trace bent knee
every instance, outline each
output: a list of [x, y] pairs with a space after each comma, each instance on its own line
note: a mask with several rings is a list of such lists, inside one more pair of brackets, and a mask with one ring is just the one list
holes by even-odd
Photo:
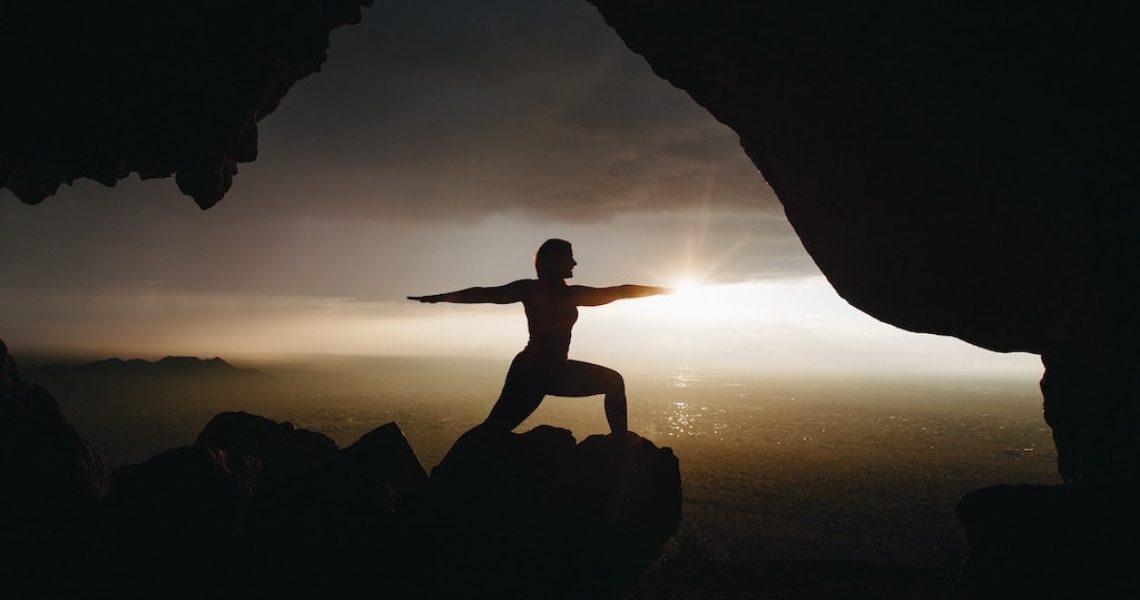
[[610, 370], [607, 376], [607, 386], [610, 390], [617, 391], [624, 391], [624, 379], [622, 375], [616, 371]]

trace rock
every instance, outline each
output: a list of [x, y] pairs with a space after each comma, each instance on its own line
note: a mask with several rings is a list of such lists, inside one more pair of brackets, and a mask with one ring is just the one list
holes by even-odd
[[163, 451], [145, 462], [116, 469], [112, 476], [110, 490], [102, 506], [102, 517], [95, 532], [95, 564], [87, 568], [99, 575], [87, 583], [85, 593], [94, 597], [139, 598], [153, 597], [156, 590], [166, 590], [178, 597], [236, 597], [236, 590], [249, 589], [248, 573], [255, 571], [256, 558], [248, 557], [247, 514], [250, 502], [249, 486], [239, 475], [232, 473], [226, 464], [236, 461], [218, 449], [190, 446]]
[[250, 487], [228, 468], [226, 453], [214, 448], [192, 446], [163, 451], [143, 463], [119, 468], [113, 474], [107, 504], [116, 514], [116, 523], [156, 542], [166, 539], [179, 539], [181, 544], [193, 545], [193, 539], [203, 538], [218, 542], [239, 535], [243, 528], [245, 503], [251, 496]]
[[1129, 480], [1140, 476], [1140, 447], [1135, 442], [1135, 432], [1140, 423], [1140, 373], [1136, 368], [1140, 361], [1140, 356], [1109, 356], [1099, 351], [1077, 354], [1055, 354], [1042, 357], [1047, 371], [1039, 384], [1044, 398], [1044, 418], [1053, 430], [1053, 438], [1057, 449], [1059, 473], [1066, 482], [1084, 479], [1103, 480]]
[[304, 540], [313, 545], [376, 549], [376, 542], [390, 536], [393, 516], [400, 508], [417, 499], [427, 483], [426, 473], [396, 423], [389, 423], [366, 434], [355, 443], [322, 462], [319, 467], [305, 471], [294, 469], [295, 476], [283, 485], [277, 486], [260, 498], [257, 526], [269, 536], [284, 534], [295, 541]]
[[1140, 210], [1132, 200], [1140, 190], [1131, 166], [1140, 155], [1140, 122], [1133, 117], [1140, 90], [1125, 84], [1140, 62], [1140, 46], [1130, 43], [1137, 17], [1131, 7], [1073, 10], [1068, 7], [991, 7], [899, 1], [868, 6], [692, 0], [591, 0], [629, 48], [645, 57], [656, 73], [684, 91], [740, 135], [742, 146], [772, 186], [805, 247], [842, 297], [875, 317], [908, 330], [952, 335], [993, 350], [1045, 353], [1073, 348], [1133, 347], [1140, 321], [1134, 308], [1140, 293], [1140, 273], [1113, 267], [1140, 258]]
[[4, 343], [0, 340], [0, 471], [5, 482], [4, 491], [0, 496], [0, 545], [9, 545], [27, 537], [60, 533], [73, 525], [72, 518], [82, 516], [107, 491], [108, 471], [101, 460], [65, 419], [51, 395], [42, 387], [24, 382]]
[[16, 389], [22, 386], [22, 382], [17, 365], [9, 353], [6, 346], [2, 340], [0, 340], [0, 393]]
[[677, 461], [669, 449], [659, 449], [633, 433], [624, 438], [596, 435], [577, 445], [569, 431], [544, 425], [523, 434], [503, 434], [477, 427], [461, 437], [433, 473], [428, 488], [428, 511], [419, 517], [428, 541], [423, 551], [429, 562], [423, 579], [432, 583], [435, 595], [446, 596], [459, 593], [504, 598], [548, 597], [552, 598], [605, 597], [619, 593], [660, 555], [664, 542], [675, 532], [680, 520], [680, 479]]
[[[100, 486], [87, 486], [91, 510], [73, 513], [84, 524], [67, 538], [31, 528], [19, 539], [6, 526], [3, 551], [22, 555], [4, 559], [20, 576], [6, 579], [4, 590], [32, 596], [146, 598], [155, 596], [230, 598], [347, 596], [370, 586], [395, 597], [596, 598], [616, 595], [661, 553], [664, 542], [677, 529], [680, 513], [680, 480], [676, 457], [637, 436], [594, 436], [577, 445], [569, 431], [543, 426], [523, 434], [500, 434], [477, 428], [462, 437], [428, 479], [396, 423], [377, 428], [343, 450], [323, 435], [246, 413], [221, 413], [208, 423], [193, 446], [165, 451], [140, 464], [116, 469], [104, 498]], [[6, 353], [0, 352], [0, 397], [5, 429], [15, 422], [52, 424], [44, 439], [79, 439], [59, 436], [62, 417], [47, 395], [30, 394]], [[23, 460], [30, 464], [60, 450], [36, 446], [36, 435], [0, 437], [6, 462], [12, 463], [11, 441], [23, 440], [34, 452]], [[58, 502], [38, 507], [45, 521], [69, 516]], [[8, 511], [0, 515], [7, 525], [26, 515]], [[7, 509], [20, 493], [1, 496]], [[33, 426], [13, 431], [38, 433]]]
[[1140, 514], [1135, 510], [1140, 498], [1140, 483], [1095, 481], [1050, 486], [1032, 485], [1001, 485], [968, 493], [958, 504], [957, 513], [966, 534], [968, 552], [959, 584], [958, 597], [965, 599], [1030, 598], [1125, 598], [1140, 595], [1140, 576], [1134, 571], [1137, 557], [1136, 540], [1140, 538]]
[[[240, 474], [251, 473], [255, 481], [246, 524], [249, 538], [246, 543], [258, 557], [246, 566], [250, 572], [241, 579], [258, 593], [290, 597], [310, 597], [351, 593], [378, 576], [398, 579], [409, 556], [404, 556], [396, 519], [398, 512], [416, 499], [426, 483], [426, 474], [395, 422], [375, 429], [344, 450], [338, 450], [334, 442], [326, 436], [246, 413], [221, 413], [209, 422], [195, 443], [200, 447], [225, 448], [227, 453], [250, 457], [253, 466]], [[401, 580], [386, 582], [387, 590], [403, 589]], [[305, 574], [279, 581], [278, 573]]]
[[566, 517], [581, 538], [581, 547], [592, 555], [588, 566], [601, 570], [616, 585], [632, 581], [649, 567], [661, 554], [664, 545], [680, 525], [682, 496], [678, 461], [669, 448], [657, 448], [652, 442], [632, 434], [624, 438], [611, 435], [593, 435], [577, 445], [567, 466], [553, 486], [552, 498], [557, 512]]
[[129, 2], [99, 6], [77, 3], [65, 9], [35, 0], [7, 2], [0, 44], [4, 89], [13, 91], [0, 96], [0, 183], [24, 202], [34, 204], [55, 193], [60, 185], [85, 176], [110, 186], [135, 171], [143, 178], [175, 176], [179, 188], [206, 209], [224, 197], [239, 164], [257, 158], [257, 122], [274, 111], [293, 84], [318, 70], [325, 60], [331, 29], [360, 21], [362, 7], [371, 5], [371, 0], [301, 0], [284, 3], [271, 0], [247, 0], [237, 3], [220, 0]]
[[411, 497], [419, 493], [427, 485], [428, 477], [422, 465], [397, 424], [393, 422], [377, 428], [361, 437], [358, 441], [342, 450], [340, 460], [353, 470], [371, 479], [385, 483], [396, 493], [403, 497]]
[[542, 502], [533, 498], [534, 494], [548, 486], [558, 472], [566, 466], [575, 446], [575, 440], [568, 430], [543, 425], [522, 434], [502, 435], [482, 427], [471, 429], [460, 437], [437, 467], [432, 470], [431, 483], [433, 496], [468, 497], [469, 502], [488, 502], [496, 504], [503, 500], [518, 503]]
[[[0, 497], [0, 586], [10, 597], [72, 597], [75, 591], [74, 585], [84, 585], [88, 580], [82, 566], [91, 553], [90, 532], [100, 500], [108, 488], [108, 470], [88, 444], [67, 422], [51, 395], [43, 388], [24, 381], [5, 344], [0, 339], [0, 477], [3, 481]], [[59, 577], [60, 565], [75, 565], [69, 572], [75, 578]]]
[[342, 452], [325, 436], [247, 413], [221, 413], [208, 422], [194, 446], [165, 451], [144, 463], [116, 470], [105, 504], [105, 519], [101, 533], [107, 558], [98, 568], [112, 575], [110, 582], [98, 592], [105, 596], [146, 597], [155, 590], [193, 574], [179, 591], [190, 597], [310, 597], [347, 594], [375, 578], [394, 579], [385, 583], [387, 590], [403, 590], [402, 566], [414, 556], [401, 556], [403, 532], [396, 529], [394, 519], [403, 498], [414, 499], [426, 483], [426, 475], [394, 422], [378, 428]]
[[1058, 439], [1063, 477], [1140, 477], [1140, 453], [1122, 432], [1140, 429], [1140, 398], [1134, 393], [1140, 323], [1140, 271], [1123, 267], [1139, 260], [1140, 182], [1133, 167], [1140, 159], [1139, 86], [1129, 85], [1140, 62], [1140, 45], [1132, 43], [1137, 17], [1130, 5], [1075, 9], [1070, 6], [987, 6], [929, 2], [837, 3], [826, 6], [785, 2], [590, 0], [631, 49], [645, 57], [656, 73], [680, 88], [738, 134], [745, 151], [770, 183], [804, 246], [838, 293], [854, 306], [883, 321], [911, 331], [951, 335], [991, 350], [1040, 353], [1066, 389], [1046, 389], [1046, 408]]
[[[216, 415], [206, 426], [196, 439], [195, 446], [220, 449], [228, 455], [241, 456], [244, 463], [234, 466], [235, 471], [243, 472], [243, 476], [252, 480], [250, 484], [260, 488], [273, 488], [329, 465], [338, 458], [338, 446], [328, 437], [316, 432], [296, 428], [289, 422], [277, 423], [269, 419], [244, 412], [227, 412]], [[246, 468], [245, 455], [257, 459], [251, 471], [241, 471]], [[266, 491], [261, 489], [255, 495]]]

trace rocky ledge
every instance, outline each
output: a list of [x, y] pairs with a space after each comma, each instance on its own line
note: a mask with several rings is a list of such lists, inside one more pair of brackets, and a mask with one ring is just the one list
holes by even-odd
[[679, 524], [681, 500], [678, 461], [671, 452], [637, 436], [592, 436], [578, 444], [569, 431], [544, 425], [523, 434], [492, 433], [477, 428], [462, 436], [429, 478], [396, 423], [387, 423], [343, 449], [325, 435], [247, 413], [234, 412], [215, 415], [191, 446], [164, 451], [143, 463], [119, 468], [110, 475], [42, 388], [26, 384], [0, 346], [0, 450], [0, 467], [7, 477], [0, 531], [5, 589], [21, 591], [16, 597], [114, 598], [173, 597], [274, 598], [328, 597], [368, 590], [391, 597], [602, 598], [617, 596], [656, 559]]
[[1135, 508], [1140, 501], [1140, 484], [1136, 481], [1086, 481], [1056, 485], [998, 485], [969, 493], [958, 503], [957, 512], [968, 542], [968, 556], [963, 566], [957, 597], [964, 599], [1030, 598], [1140, 598], [1140, 577], [1135, 568], [1138, 553], [1135, 546], [1140, 534], [1140, 516]]

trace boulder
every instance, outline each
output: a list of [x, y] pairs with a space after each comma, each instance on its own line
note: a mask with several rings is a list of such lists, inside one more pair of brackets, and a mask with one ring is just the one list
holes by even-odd
[[221, 413], [208, 422], [194, 446], [165, 451], [143, 463], [115, 470], [99, 533], [104, 556], [97, 569], [110, 575], [96, 591], [106, 596], [145, 597], [174, 580], [190, 578], [179, 591], [194, 596], [238, 598], [265, 595], [288, 598], [346, 594], [376, 577], [391, 578], [389, 590], [402, 586], [403, 565], [415, 556], [401, 556], [403, 532], [393, 526], [401, 500], [415, 499], [426, 483], [426, 475], [395, 422], [376, 429], [342, 452], [327, 436], [247, 413]]
[[5, 482], [4, 491], [0, 496], [0, 546], [7, 546], [28, 536], [40, 536], [63, 532], [73, 525], [73, 518], [81, 516], [107, 491], [108, 470], [86, 441], [67, 422], [54, 399], [44, 388], [24, 381], [5, 344], [0, 340], [0, 472]]
[[553, 598], [606, 597], [619, 593], [660, 555], [664, 542], [675, 532], [680, 520], [681, 497], [678, 464], [670, 449], [661, 449], [633, 433], [626, 436], [594, 436], [577, 445], [569, 431], [544, 425], [523, 434], [503, 433], [477, 427], [460, 438], [432, 474], [425, 511], [417, 522], [426, 539], [424, 581], [431, 582], [434, 595], [460, 594], [506, 598], [548, 597]]
[[[251, 479], [251, 485], [261, 488], [274, 488], [296, 479], [305, 474], [325, 467], [332, 463], [338, 455], [337, 444], [325, 435], [307, 430], [295, 428], [291, 422], [278, 423], [264, 417], [244, 412], [225, 412], [217, 415], [207, 424], [195, 442], [195, 446], [219, 449], [228, 455], [255, 458], [254, 469], [244, 475]], [[235, 469], [245, 469], [244, 465], [234, 465]]]
[[1031, 598], [1124, 598], [1140, 596], [1140, 578], [1135, 569], [1137, 556], [1136, 540], [1140, 538], [1140, 515], [1135, 508], [1140, 502], [1140, 482], [1085, 481], [1058, 485], [1001, 485], [982, 489], [965, 495], [957, 506], [957, 514], [965, 533], [968, 549], [959, 584], [958, 597], [965, 599]]
[[[108, 487], [108, 469], [89, 445], [66, 420], [52, 396], [42, 387], [25, 382], [4, 343], [0, 339], [0, 477], [3, 483], [0, 493], [0, 561], [4, 591], [15, 597], [67, 597], [87, 581], [82, 567], [91, 555], [90, 533], [98, 506]], [[73, 578], [58, 577], [59, 565], [74, 565]]]
[[116, 469], [112, 477], [110, 490], [103, 504], [102, 520], [97, 524], [95, 546], [100, 550], [94, 570], [100, 575], [91, 582], [95, 597], [146, 598], [179, 583], [169, 592], [180, 597], [202, 597], [219, 595], [213, 591], [245, 589], [251, 564], [256, 564], [256, 558], [247, 557], [247, 514], [250, 488], [240, 475], [231, 472], [227, 464], [236, 460], [218, 449], [190, 446], [163, 451], [145, 462]]
[[424, 489], [428, 481], [428, 476], [397, 423], [393, 422], [377, 428], [363, 436], [356, 442], [341, 451], [340, 460], [349, 468], [371, 479], [386, 483], [396, 494], [406, 498], [412, 497]]
[[642, 573], [660, 556], [663, 546], [680, 525], [682, 496], [678, 461], [668, 448], [659, 448], [646, 439], [632, 434], [626, 437], [607, 435], [590, 436], [576, 446], [567, 467], [553, 484], [552, 499], [557, 513], [564, 516], [578, 535], [582, 549], [591, 554], [587, 567], [598, 572], [594, 577], [606, 577], [615, 584], [628, 583]]
[[115, 469], [106, 503], [117, 515], [117, 524], [131, 528], [146, 537], [178, 539], [185, 543], [201, 536], [212, 537], [237, 535], [243, 527], [245, 501], [251, 497], [251, 487], [228, 468], [227, 463], [232, 461], [223, 451], [213, 448], [190, 446], [163, 451], [143, 463]]
[[[0, 397], [3, 416], [5, 460], [49, 465], [43, 476], [54, 503], [34, 506], [25, 487], [3, 496], [4, 505], [25, 511], [3, 512], [5, 551], [19, 550], [4, 562], [21, 575], [7, 580], [5, 589], [28, 595], [131, 598], [170, 597], [217, 598], [346, 596], [382, 581], [384, 593], [396, 597], [595, 598], [616, 595], [660, 554], [665, 540], [676, 530], [680, 515], [680, 480], [676, 457], [638, 436], [594, 436], [578, 445], [569, 431], [544, 425], [523, 434], [503, 434], [477, 428], [461, 437], [429, 479], [395, 422], [371, 431], [343, 450], [323, 435], [246, 413], [223, 413], [212, 419], [192, 446], [163, 451], [145, 462], [116, 469], [108, 484], [90, 473], [63, 486], [47, 475], [64, 473], [55, 454], [70, 448], [64, 467], [76, 465], [75, 449], [86, 449], [45, 393], [23, 383], [7, 354], [0, 353]], [[81, 524], [65, 537], [43, 528], [10, 527], [35, 510], [43, 523], [73, 518]], [[88, 509], [72, 513], [58, 512], [86, 501]], [[31, 476], [13, 466], [8, 472]]]

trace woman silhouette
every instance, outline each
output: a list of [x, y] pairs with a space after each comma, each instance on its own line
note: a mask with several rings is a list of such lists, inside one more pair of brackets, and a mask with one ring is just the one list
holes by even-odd
[[570, 243], [560, 239], [549, 239], [541, 245], [534, 258], [538, 279], [519, 280], [499, 287], [476, 287], [436, 295], [407, 297], [421, 302], [482, 303], [506, 304], [522, 301], [528, 321], [529, 344], [513, 359], [500, 396], [482, 426], [508, 432], [521, 424], [539, 405], [546, 395], [578, 397], [605, 393], [604, 405], [608, 424], [614, 434], [628, 431], [624, 381], [619, 373], [603, 366], [568, 359], [571, 331], [578, 317], [577, 306], [599, 306], [621, 299], [669, 293], [667, 288], [633, 285], [598, 288], [566, 284], [565, 279], [573, 277], [574, 260]]

